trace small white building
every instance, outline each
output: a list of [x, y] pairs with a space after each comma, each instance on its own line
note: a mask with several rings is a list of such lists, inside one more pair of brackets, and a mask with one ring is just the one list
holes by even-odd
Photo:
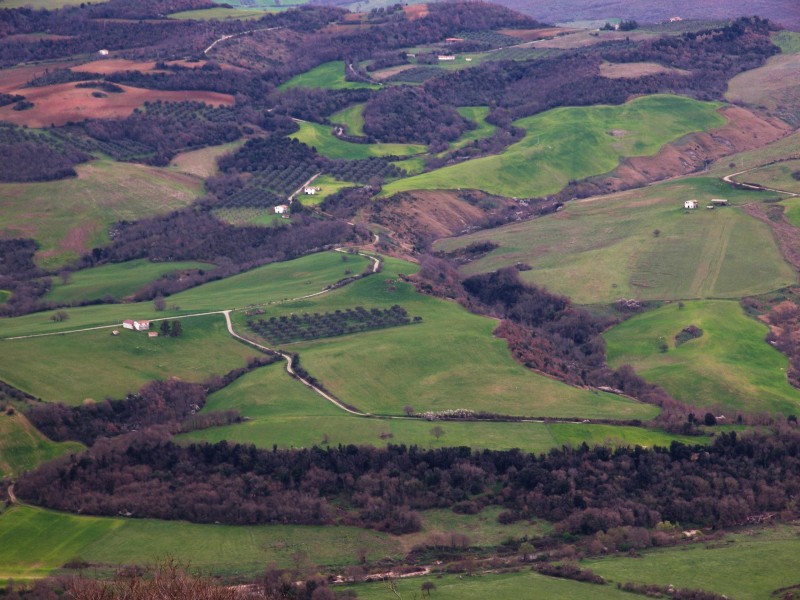
[[698, 201], [693, 199], [691, 200], [686, 200], [684, 203], [684, 208], [692, 210], [697, 208], [698, 206]]
[[712, 205], [719, 206], [727, 206], [728, 204], [728, 200], [726, 199], [714, 198], [711, 201]]
[[123, 323], [123, 328], [133, 330], [134, 328], [134, 321], [132, 320], [124, 320]]
[[289, 211], [289, 206], [284, 204], [280, 205], [274, 206], [274, 210], [275, 214], [278, 214], [283, 215], [288, 213]]
[[320, 189], [319, 187], [308, 186], [304, 188], [304, 194], [309, 195], [314, 195], [321, 190]]
[[457, 56], [453, 55], [438, 55], [438, 57], [437, 57], [439, 61], [455, 61]]
[[105, 49], [100, 49], [97, 53], [101, 56], [108, 56], [109, 54], [109, 50]]
[[133, 320], [133, 328], [137, 331], [146, 331], [150, 329], [150, 320]]

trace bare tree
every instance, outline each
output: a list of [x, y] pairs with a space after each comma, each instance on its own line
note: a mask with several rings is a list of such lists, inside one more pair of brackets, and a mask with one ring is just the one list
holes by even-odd
[[431, 435], [437, 440], [438, 440], [444, 435], [444, 431], [442, 427], [437, 425], [430, 430]]

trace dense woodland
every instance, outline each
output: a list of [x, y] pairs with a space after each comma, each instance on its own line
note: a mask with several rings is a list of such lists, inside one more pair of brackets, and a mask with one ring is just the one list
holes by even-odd
[[16, 494], [34, 504], [86, 514], [115, 515], [243, 524], [268, 523], [326, 524], [346, 523], [397, 533], [419, 530], [418, 510], [449, 507], [458, 512], [476, 512], [486, 505], [502, 506], [501, 522], [539, 517], [555, 523], [559, 531], [587, 535], [621, 526], [652, 527], [665, 520], [685, 526], [723, 527], [741, 524], [764, 513], [793, 515], [795, 497], [800, 491], [800, 436], [795, 430], [769, 436], [722, 433], [711, 446], [687, 446], [673, 442], [670, 448], [566, 448], [538, 456], [515, 451], [472, 451], [468, 448], [428, 450], [395, 445], [382, 449], [353, 446], [290, 451], [270, 451], [229, 443], [176, 445], [155, 432], [99, 441], [84, 454], [53, 462], [18, 479]]

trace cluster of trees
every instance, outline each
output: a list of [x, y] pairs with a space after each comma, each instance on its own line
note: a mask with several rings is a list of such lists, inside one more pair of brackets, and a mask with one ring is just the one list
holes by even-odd
[[394, 445], [383, 449], [350, 446], [272, 452], [230, 443], [177, 445], [153, 431], [97, 442], [91, 450], [46, 465], [19, 478], [14, 491], [24, 500], [57, 509], [100, 515], [128, 514], [143, 517], [243, 524], [270, 523], [326, 524], [345, 523], [400, 533], [420, 528], [416, 510], [450, 507], [465, 501], [504, 507], [500, 522], [539, 518], [556, 523], [556, 531], [585, 536], [625, 526], [651, 528], [664, 521], [702, 527], [725, 527], [743, 524], [766, 513], [794, 518], [794, 499], [800, 491], [800, 432], [788, 430], [770, 435], [720, 433], [711, 446], [689, 446], [674, 442], [666, 449], [587, 447], [554, 449], [538, 457], [518, 451], [472, 451], [468, 448], [424, 449]]
[[[78, 406], [68, 406], [58, 403], [33, 403], [26, 412], [28, 419], [42, 432], [55, 441], [75, 440], [88, 445], [94, 444], [99, 437], [111, 437], [160, 425], [168, 426], [172, 430], [177, 430], [185, 420], [196, 413], [204, 406], [208, 394], [223, 388], [250, 371], [273, 363], [281, 359], [276, 354], [251, 359], [245, 367], [235, 369], [220, 377], [213, 377], [203, 384], [189, 383], [175, 379], [149, 382], [137, 393], [118, 400], [108, 399], [97, 403]], [[240, 418], [234, 410], [218, 416], [225, 422]]]
[[[285, 343], [300, 340], [309, 340], [408, 324], [412, 322], [406, 310], [397, 304], [388, 309], [375, 308], [368, 310], [361, 306], [328, 313], [300, 314], [284, 315], [267, 319], [248, 320], [248, 327], [256, 333], [276, 343]], [[421, 317], [414, 317], [414, 322], [419, 322]]]
[[46, 181], [76, 176], [73, 166], [91, 159], [90, 155], [80, 149], [74, 144], [56, 137], [26, 130], [12, 125], [2, 125], [0, 129], [0, 181], [17, 182]]
[[789, 357], [789, 368], [787, 372], [787, 377], [793, 386], [800, 388], [800, 306], [791, 301], [785, 301], [773, 307], [766, 316], [771, 328], [765, 340]]

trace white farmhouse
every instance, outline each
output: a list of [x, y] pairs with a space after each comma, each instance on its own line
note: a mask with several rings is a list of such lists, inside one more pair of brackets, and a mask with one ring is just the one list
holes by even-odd
[[691, 200], [686, 200], [684, 203], [684, 208], [687, 209], [691, 209], [689, 210], [696, 209], [698, 206], [698, 201], [693, 199]]
[[282, 215], [287, 214], [289, 210], [289, 206], [284, 204], [280, 205], [274, 206], [274, 210], [275, 214], [279, 214]]

